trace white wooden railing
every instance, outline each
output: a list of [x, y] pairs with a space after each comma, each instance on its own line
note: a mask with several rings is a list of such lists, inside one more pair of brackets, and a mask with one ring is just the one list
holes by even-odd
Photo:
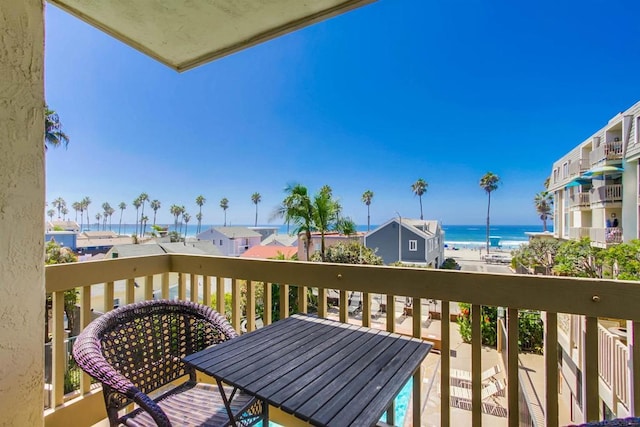
[[588, 227], [571, 227], [569, 230], [569, 235], [570, 239], [574, 240], [578, 240], [584, 237], [589, 237], [590, 235], [590, 228]]
[[591, 151], [590, 156], [590, 162], [592, 166], [597, 164], [602, 161], [607, 160], [617, 160], [622, 159], [623, 153], [623, 146], [622, 141], [611, 141], [602, 144], [598, 147]]
[[590, 193], [588, 192], [581, 192], [575, 194], [571, 196], [570, 201], [570, 208], [590, 207]]
[[[308, 312], [308, 289], [313, 289], [318, 301], [317, 316], [328, 317], [327, 302], [328, 290], [337, 290], [339, 297], [337, 317], [342, 322], [353, 321], [348, 314], [348, 295], [350, 291], [363, 292], [362, 325], [371, 327], [374, 313], [373, 295], [382, 295], [388, 310], [381, 314], [386, 330], [395, 331], [398, 312], [395, 308], [396, 296], [408, 297], [412, 302], [412, 328], [408, 333], [417, 337], [423, 336], [424, 319], [427, 314], [422, 303], [429, 299], [438, 300], [443, 319], [450, 319], [450, 300], [471, 303], [471, 344], [472, 400], [471, 425], [480, 426], [482, 418], [482, 384], [481, 305], [505, 307], [507, 315], [506, 365], [518, 367], [518, 309], [545, 310], [544, 370], [546, 382], [540, 398], [544, 405], [546, 426], [559, 426], [558, 365], [558, 312], [584, 315], [583, 331], [584, 355], [581, 361], [585, 391], [583, 408], [587, 420], [599, 420], [598, 380], [599, 376], [598, 316], [631, 320], [629, 336], [638, 341], [634, 347], [634, 358], [640, 361], [640, 337], [632, 331], [640, 326], [640, 314], [634, 301], [640, 300], [640, 287], [633, 282], [522, 275], [480, 273], [380, 266], [368, 266], [167, 254], [153, 256], [104, 260], [45, 267], [46, 290], [53, 298], [51, 325], [53, 333], [52, 409], [45, 411], [45, 423], [47, 427], [73, 425], [90, 426], [106, 417], [101, 393], [93, 387], [88, 377], [83, 374], [78, 392], [65, 395], [63, 385], [65, 363], [64, 306], [64, 291], [77, 288], [80, 296], [80, 323], [83, 328], [89, 323], [92, 309], [110, 310], [116, 296], [125, 304], [141, 299], [153, 299], [154, 290], [169, 298], [173, 276], [177, 282], [177, 298], [208, 303], [216, 293], [216, 310], [228, 315], [234, 328], [240, 331], [242, 318], [246, 316], [247, 331], [255, 330], [256, 293], [259, 288], [263, 294], [264, 324], [271, 323], [273, 283], [280, 289], [280, 317], [286, 317], [289, 312], [289, 287], [295, 286], [299, 289], [298, 311]], [[440, 352], [440, 426], [452, 425], [450, 402], [451, 322], [442, 321], [437, 342]], [[517, 425], [519, 416], [519, 388], [518, 369], [507, 369], [507, 405], [509, 425]], [[422, 374], [417, 373], [413, 382], [412, 402], [423, 402]], [[414, 403], [409, 414], [414, 426], [422, 423], [422, 405]], [[224, 301], [225, 287], [231, 287], [232, 300], [229, 314]], [[633, 388], [640, 391], [640, 375], [633, 375]], [[640, 395], [631, 403], [640, 414]]]
[[614, 370], [613, 374], [614, 386], [614, 391], [619, 401], [623, 403], [628, 408], [630, 407], [629, 392], [629, 368], [628, 370], [629, 362], [628, 348], [624, 343], [617, 339], [614, 343], [614, 358], [613, 362]]

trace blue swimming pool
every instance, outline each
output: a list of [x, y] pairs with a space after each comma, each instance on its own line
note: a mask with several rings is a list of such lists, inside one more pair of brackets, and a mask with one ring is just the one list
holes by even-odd
[[[403, 426], [411, 395], [412, 391], [412, 379], [410, 379], [401, 390], [395, 400], [395, 419], [393, 423], [389, 423], [397, 426]], [[270, 421], [269, 423], [269, 427], [283, 427], [278, 424]], [[383, 422], [386, 422], [387, 417], [385, 413], [379, 420]]]

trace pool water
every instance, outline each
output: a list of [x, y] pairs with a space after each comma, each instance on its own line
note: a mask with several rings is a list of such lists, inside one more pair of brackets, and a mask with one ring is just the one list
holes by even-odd
[[[395, 419], [393, 423], [389, 423], [395, 426], [403, 426], [408, 406], [412, 391], [412, 379], [410, 379], [401, 390], [395, 400]], [[283, 427], [278, 424], [270, 421], [269, 423], [269, 427]], [[386, 423], [387, 415], [385, 412], [379, 420]]]

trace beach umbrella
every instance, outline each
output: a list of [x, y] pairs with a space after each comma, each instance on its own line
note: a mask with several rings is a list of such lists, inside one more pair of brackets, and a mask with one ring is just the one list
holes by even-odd
[[613, 174], [620, 173], [624, 171], [624, 169], [620, 167], [610, 166], [601, 166], [592, 169], [586, 172], [585, 172], [584, 176], [595, 176], [607, 174]]
[[587, 177], [588, 178], [579, 177], [581, 178], [575, 178], [568, 183], [565, 187], [566, 188], [589, 184], [591, 183], [591, 179]]

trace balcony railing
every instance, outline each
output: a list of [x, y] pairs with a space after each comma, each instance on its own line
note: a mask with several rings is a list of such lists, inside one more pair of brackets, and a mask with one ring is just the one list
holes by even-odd
[[622, 243], [623, 239], [623, 231], [621, 227], [609, 227], [605, 228], [591, 228], [589, 236], [592, 242], [599, 244], [615, 244]]
[[571, 227], [569, 230], [569, 235], [570, 239], [574, 240], [578, 240], [584, 237], [589, 237], [590, 235], [590, 228], [588, 227]]
[[580, 192], [575, 194], [571, 196], [570, 201], [570, 206], [569, 204], [570, 209], [590, 208], [590, 200], [591, 200], [589, 192]]
[[618, 160], [622, 159], [623, 155], [623, 145], [622, 141], [610, 141], [602, 144], [598, 147], [591, 151], [590, 156], [590, 162], [592, 166], [606, 160]]
[[622, 202], [622, 184], [610, 184], [599, 187], [592, 189], [591, 205], [600, 204]]
[[[100, 390], [93, 387], [88, 376], [82, 375], [78, 392], [65, 395], [63, 382], [66, 359], [64, 325], [64, 291], [75, 288], [79, 291], [81, 328], [91, 320], [91, 309], [109, 311], [117, 294], [123, 305], [139, 299], [152, 299], [154, 291], [160, 291], [164, 298], [170, 297], [170, 283], [176, 278], [178, 298], [209, 302], [216, 293], [216, 310], [228, 315], [234, 328], [241, 331], [241, 319], [246, 316], [247, 331], [255, 330], [256, 292], [260, 288], [264, 305], [263, 324], [272, 323], [272, 284], [278, 284], [280, 297], [280, 317], [287, 317], [289, 312], [289, 287], [298, 287], [298, 311], [308, 312], [308, 288], [317, 296], [317, 316], [328, 317], [327, 302], [329, 290], [337, 290], [339, 308], [336, 315], [341, 322], [355, 321], [349, 318], [348, 297], [350, 291], [362, 292], [362, 325], [371, 327], [375, 301], [381, 298], [388, 308], [395, 307], [396, 295], [412, 299], [412, 336], [423, 336], [425, 310], [421, 301], [429, 299], [439, 300], [442, 319], [450, 319], [450, 301], [470, 302], [472, 332], [470, 349], [472, 402], [471, 425], [480, 426], [483, 415], [481, 364], [484, 350], [481, 344], [481, 305], [506, 307], [507, 327], [505, 368], [507, 384], [506, 408], [509, 425], [518, 425], [520, 410], [518, 360], [518, 309], [545, 311], [544, 370], [546, 382], [537, 398], [543, 406], [546, 426], [559, 426], [558, 365], [558, 313], [582, 314], [584, 351], [581, 360], [582, 383], [585, 388], [583, 411], [588, 420], [599, 420], [599, 399], [598, 316], [632, 320], [629, 336], [634, 345], [629, 360], [640, 360], [640, 334], [632, 333], [640, 324], [640, 312], [634, 302], [640, 300], [640, 287], [633, 282], [522, 275], [495, 274], [380, 266], [366, 266], [171, 254], [153, 256], [115, 259], [46, 266], [46, 291], [52, 294], [52, 313], [50, 324], [52, 332], [52, 409], [45, 411], [46, 426], [71, 425], [91, 425], [105, 418], [104, 404]], [[441, 321], [438, 341], [441, 357], [439, 367], [440, 426], [455, 425], [450, 405], [451, 322]], [[423, 404], [424, 390], [421, 373], [417, 373], [413, 382], [413, 405], [409, 413], [414, 425], [421, 425], [423, 406], [431, 417], [434, 410]], [[396, 331], [397, 310], [389, 309], [382, 316], [389, 331]], [[630, 373], [629, 389], [640, 390], [640, 370], [636, 369]], [[225, 307], [225, 287], [230, 288], [232, 296], [230, 314]], [[640, 414], [640, 392], [631, 404]]]
[[603, 325], [598, 325], [599, 349], [599, 371], [600, 377], [604, 383], [615, 396], [615, 400], [620, 402], [629, 408], [628, 371], [627, 367], [628, 363], [628, 349], [626, 345], [621, 343], [620, 339], [612, 334]]
[[569, 174], [570, 176], [574, 176], [581, 175], [589, 169], [590, 165], [590, 159], [588, 158], [584, 158], [577, 161], [570, 163], [569, 168]]

